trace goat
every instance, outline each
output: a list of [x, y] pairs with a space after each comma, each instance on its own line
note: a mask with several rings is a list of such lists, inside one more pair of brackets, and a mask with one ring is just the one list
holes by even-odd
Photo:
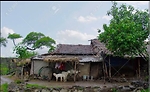
[[59, 77], [61, 79], [61, 83], [64, 77], [65, 79], [65, 75], [63, 74], [59, 74], [53, 73], [53, 74], [56, 78], [56, 80], [57, 82]]
[[64, 76], [64, 82], [68, 81], [67, 80], [67, 77], [70, 72], [71, 71], [66, 71], [68, 72], [62, 72], [61, 74], [65, 75]]
[[70, 75], [77, 74], [81, 72], [76, 70], [75, 70], [71, 69], [70, 71]]

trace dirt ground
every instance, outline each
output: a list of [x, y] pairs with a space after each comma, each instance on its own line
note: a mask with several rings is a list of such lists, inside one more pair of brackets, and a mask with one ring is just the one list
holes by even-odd
[[[55, 80], [47, 81], [49, 80], [45, 80], [33, 79], [35, 80], [31, 80], [25, 83], [34, 84], [36, 84], [48, 87], [69, 87], [76, 86], [91, 87], [96, 87], [107, 88], [117, 86], [121, 86], [130, 85], [130, 83], [129, 82], [123, 83], [111, 83], [107, 82], [103, 83], [105, 82], [102, 80], [96, 80], [90, 81], [92, 80], [86, 81], [80, 81], [72, 82], [74, 81], [60, 82], [61, 81], [56, 82]], [[17, 79], [19, 78], [12, 76], [14, 77], [4, 76], [3, 77], [3, 78], [10, 79], [13, 81]]]
[[31, 80], [28, 82], [26, 83], [37, 84], [49, 87], [68, 87], [77, 86], [90, 87], [88, 86], [93, 87], [99, 87], [103, 88], [117, 86], [127, 85], [131, 84], [126, 82], [127, 83], [107, 83], [109, 82], [103, 83], [105, 82], [100, 80], [92, 81], [78, 81], [74, 82], [66, 81], [68, 82], [63, 82], [57, 81], [59, 82], [53, 81], [53, 80], [49, 82], [45, 80]]

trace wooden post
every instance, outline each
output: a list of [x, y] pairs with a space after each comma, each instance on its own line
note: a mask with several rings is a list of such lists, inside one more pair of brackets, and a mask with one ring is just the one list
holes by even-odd
[[109, 78], [111, 78], [111, 70], [110, 59], [110, 55], [109, 57]]
[[140, 59], [138, 57], [138, 76], [140, 79]]
[[[75, 71], [74, 78], [74, 83], [76, 80], [76, 73]], [[76, 72], [76, 63], [75, 61], [74, 69]]]
[[34, 60], [32, 66], [33, 64], [33, 76], [34, 74]]
[[103, 68], [104, 80], [104, 85], [105, 83], [105, 70], [104, 59], [103, 62]]
[[23, 82], [23, 76], [24, 64], [21, 68], [21, 79]]
[[104, 63], [105, 67], [106, 77], [108, 77], [108, 73], [106, 63]]
[[91, 76], [91, 60], [90, 63], [90, 67], [89, 76]]

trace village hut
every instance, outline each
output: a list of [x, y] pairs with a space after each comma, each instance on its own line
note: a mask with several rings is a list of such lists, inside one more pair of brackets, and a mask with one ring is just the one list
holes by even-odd
[[[45, 61], [49, 61], [49, 60], [53, 62], [62, 61], [61, 58], [59, 59], [58, 57], [66, 57], [69, 59], [66, 61], [71, 61], [71, 58], [75, 58], [74, 57], [78, 58], [79, 62], [79, 63], [76, 64], [76, 70], [79, 70], [80, 72], [78, 76], [78, 79], [83, 79], [83, 78], [85, 75], [87, 80], [91, 78], [94, 79], [92, 78], [96, 79], [103, 76], [102, 71], [102, 58], [100, 54], [101, 51], [106, 51], [105, 45], [104, 47], [103, 44], [100, 43], [97, 39], [93, 39], [92, 41], [91, 39], [91, 44], [89, 45], [85, 45], [77, 44], [79, 45], [65, 44], [58, 44], [56, 49], [51, 53], [42, 54], [43, 57], [49, 57], [49, 59]], [[57, 57], [58, 58], [51, 58], [53, 57]], [[75, 69], [73, 66], [72, 69]]]
[[114, 56], [113, 53], [112, 53], [108, 51], [101, 53], [103, 58], [104, 65], [103, 66], [103, 71], [104, 71], [103, 73], [104, 77], [112, 78], [115, 77], [113, 78], [118, 77], [123, 77], [130, 78], [134, 77], [141, 78], [139, 77], [147, 75], [147, 72], [144, 72], [148, 70], [146, 68], [148, 64], [147, 60], [148, 56], [149, 55], [147, 55], [150, 51], [149, 52], [150, 48], [150, 47], [148, 44], [147, 46], [147, 51], [148, 53], [146, 54], [147, 53], [143, 54], [147, 57], [143, 57], [139, 55], [134, 56], [134, 58], [130, 57], [132, 56], [126, 55], [123, 57]]
[[[53, 75], [51, 74], [55, 73], [59, 73], [63, 71], [67, 71], [73, 68], [74, 69], [76, 70], [76, 65], [79, 61], [77, 57], [66, 57], [51, 55], [48, 56], [42, 55], [41, 56], [32, 58], [31, 69], [30, 75], [36, 75], [38, 76], [47, 78], [49, 81], [51, 80]], [[56, 64], [63, 64], [64, 67], [65, 65], [65, 69], [61, 70], [57, 68], [56, 69]], [[74, 75], [74, 81], [76, 80]], [[66, 67], [69, 66], [71, 67]]]
[[[125, 58], [115, 56], [108, 50], [107, 49], [105, 45], [97, 39], [92, 39], [88, 41], [90, 41], [90, 45], [85, 45], [77, 44], [79, 45], [67, 44], [58, 44], [56, 49], [52, 52], [43, 54], [38, 57], [36, 57], [32, 58], [31, 70], [30, 73], [33, 74], [38, 74], [46, 75], [46, 73], [48, 77], [50, 73], [50, 80], [52, 77], [52, 72], [57, 72], [54, 68], [57, 63], [60, 62], [64, 62], [65, 66], [66, 66], [65, 70], [76, 69], [74, 70], [79, 70], [80, 72], [78, 75], [78, 79], [85, 79], [83, 78], [90, 79], [98, 79], [102, 77], [115, 77], [124, 74], [127, 76], [131, 76], [140, 75], [140, 71], [142, 68], [144, 63], [142, 62], [144, 61], [142, 57], [139, 57], [139, 56], [134, 59], [128, 59], [131, 57], [123, 57]], [[139, 61], [141, 65], [140, 67], [139, 65]], [[74, 81], [75, 79], [77, 77], [74, 77]]]

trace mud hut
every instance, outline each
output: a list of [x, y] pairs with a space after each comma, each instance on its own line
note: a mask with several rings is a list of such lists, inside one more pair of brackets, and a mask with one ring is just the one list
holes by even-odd
[[81, 70], [80, 71], [78, 78], [81, 79], [83, 79], [84, 76], [87, 76], [87, 80], [88, 79], [91, 77], [95, 79], [100, 78], [98, 77], [103, 76], [102, 71], [102, 58], [100, 54], [102, 50], [103, 51], [105, 52], [107, 51], [104, 45], [105, 44], [100, 43], [97, 39], [91, 39], [93, 40], [89, 40], [91, 41], [90, 45], [84, 45], [80, 44], [76, 45], [68, 44], [58, 44], [56, 49], [51, 53], [42, 54], [43, 57], [50, 57], [49, 60], [53, 62], [57, 61], [57, 59], [50, 58], [52, 57], [50, 56], [61, 57], [66, 57], [71, 58], [75, 57], [78, 58], [79, 62], [78, 64], [77, 62], [76, 68], [77, 70]]
[[[52, 78], [52, 74], [53, 72], [58, 73], [62, 72], [63, 71], [67, 71], [73, 68], [74, 69], [76, 70], [76, 63], [77, 65], [79, 61], [77, 57], [66, 57], [51, 55], [47, 56], [43, 56], [37, 57], [32, 58], [31, 68], [31, 72], [30, 75], [36, 75], [41, 77], [45, 77], [43, 76], [48, 77], [46, 78], [50, 81]], [[64, 64], [62, 65], [66, 67], [62, 70], [61, 70], [57, 68], [56, 69], [56, 64]], [[76, 81], [76, 76], [74, 76], [74, 81]]]

